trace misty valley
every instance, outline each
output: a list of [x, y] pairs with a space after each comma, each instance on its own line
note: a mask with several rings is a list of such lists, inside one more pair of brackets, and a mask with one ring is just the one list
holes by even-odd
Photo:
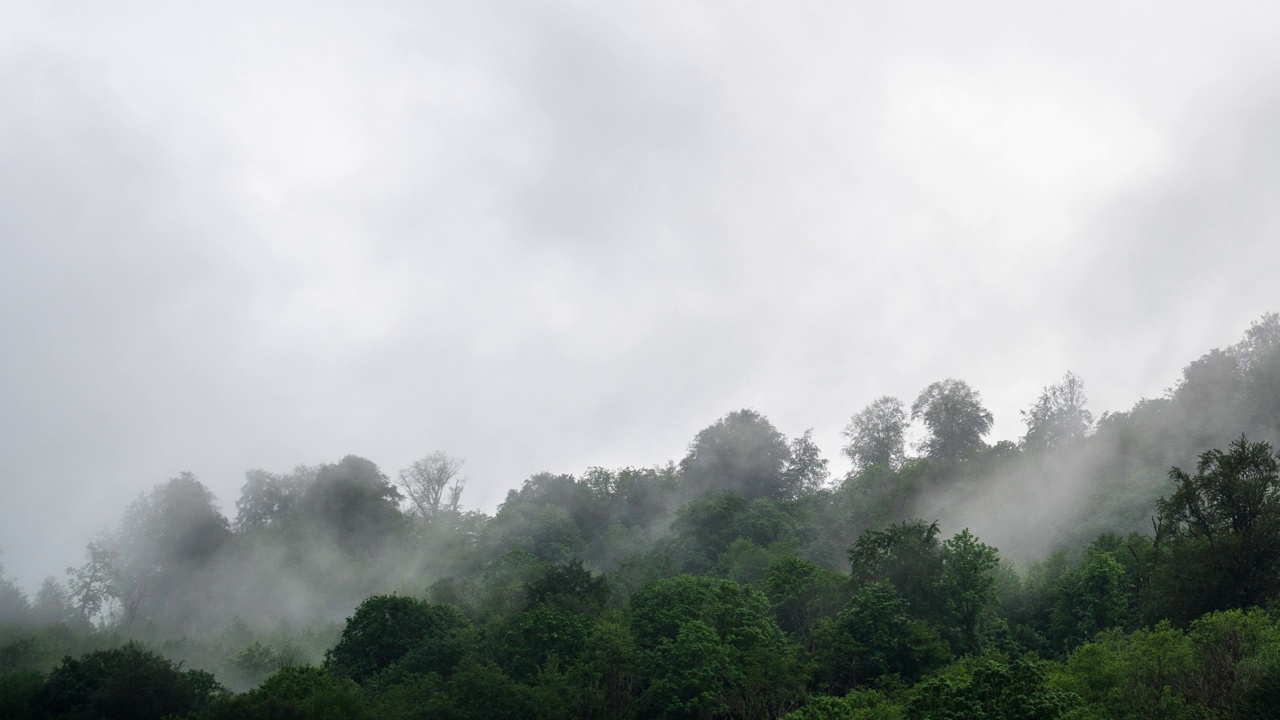
[[731, 411], [694, 436], [682, 458], [657, 467], [589, 468], [577, 474], [537, 473], [509, 492], [493, 516], [466, 508], [465, 462], [439, 450], [395, 473], [357, 455], [285, 472], [248, 471], [232, 519], [198, 477], [182, 472], [136, 499], [114, 525], [88, 542], [82, 562], [27, 589], [0, 570], [0, 718], [476, 718], [777, 718], [821, 720], [864, 718], [1268, 718], [1280, 712], [1280, 315], [1269, 312], [1235, 344], [1193, 359], [1165, 395], [1097, 416], [1088, 408], [1085, 381], [1069, 372], [1027, 400], [1021, 439], [988, 443], [993, 420], [978, 389], [959, 379], [940, 379], [912, 398], [882, 397], [852, 415], [843, 435], [851, 472], [834, 478], [810, 431], [789, 439], [756, 409]]

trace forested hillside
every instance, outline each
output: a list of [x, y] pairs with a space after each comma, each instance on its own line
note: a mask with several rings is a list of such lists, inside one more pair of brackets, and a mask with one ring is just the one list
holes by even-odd
[[[392, 475], [361, 456], [284, 472], [250, 470], [230, 519], [198, 478], [183, 472], [135, 500], [115, 527], [89, 542], [82, 564], [50, 577], [30, 596], [0, 572], [0, 717], [239, 718], [1146, 718], [1273, 717], [1280, 696], [1280, 314], [1256, 321], [1239, 343], [1193, 360], [1165, 395], [1094, 417], [1081, 379], [1070, 372], [1027, 401], [1021, 441], [986, 442], [993, 420], [977, 389], [956, 378], [936, 381], [913, 398], [882, 397], [853, 414], [844, 435], [852, 471], [835, 479], [809, 432], [789, 440], [755, 409], [732, 411], [695, 435], [680, 459], [653, 468], [588, 468], [577, 474], [538, 473], [511, 490], [493, 516], [465, 509], [465, 463], [438, 451]], [[907, 445], [913, 422], [923, 440]]]

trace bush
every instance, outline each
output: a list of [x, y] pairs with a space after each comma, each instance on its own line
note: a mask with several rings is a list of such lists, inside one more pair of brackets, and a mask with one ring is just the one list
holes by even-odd
[[283, 668], [254, 690], [221, 703], [211, 712], [204, 716], [204, 720], [357, 720], [371, 716], [365, 697], [353, 680], [313, 666]]
[[44, 682], [43, 674], [33, 671], [26, 671], [0, 674], [0, 717], [12, 720], [23, 720], [34, 717], [32, 710], [32, 702]]
[[210, 704], [226, 691], [208, 674], [197, 671], [183, 672], [172, 662], [138, 644], [132, 643], [117, 648], [95, 651], [74, 659], [66, 657], [31, 701], [33, 708], [40, 716], [65, 716], [131, 720], [157, 720], [168, 715], [182, 715]]

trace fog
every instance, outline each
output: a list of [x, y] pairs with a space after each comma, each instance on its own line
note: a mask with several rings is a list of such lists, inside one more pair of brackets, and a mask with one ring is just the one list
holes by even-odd
[[140, 2], [103, 7], [52, 1], [0, 8], [0, 440], [0, 539], [6, 570], [32, 591], [43, 576], [82, 562], [84, 546], [141, 493], [184, 470], [197, 474], [231, 515], [245, 470], [325, 463], [353, 452], [391, 472], [438, 448], [467, 460], [466, 507], [488, 511], [533, 472], [659, 464], [681, 457], [694, 434], [730, 410], [753, 406], [793, 438], [809, 427], [840, 476], [840, 431], [851, 414], [885, 393], [909, 399], [930, 381], [956, 376], [979, 390], [997, 420], [990, 441], [1022, 436], [1019, 412], [1068, 368], [1086, 380], [1095, 414], [1160, 395], [1195, 356], [1232, 342], [1276, 300], [1269, 271], [1276, 263], [1280, 51], [1273, 42], [1280, 9], [1258, 2], [1189, 9], [1146, 3], [844, 6], [839, 4], [471, 3], [455, 8], [407, 3], [228, 3], [198, 8]]

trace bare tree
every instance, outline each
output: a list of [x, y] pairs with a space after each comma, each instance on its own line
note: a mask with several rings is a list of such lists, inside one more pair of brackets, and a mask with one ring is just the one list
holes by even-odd
[[430, 518], [444, 510], [457, 512], [466, 478], [459, 473], [464, 463], [462, 459], [454, 458], [441, 451], [436, 451], [400, 471], [399, 484], [422, 517]]
[[98, 617], [105, 613], [104, 606], [108, 606], [117, 594], [119, 572], [118, 567], [119, 554], [109, 537], [88, 543], [87, 550], [88, 559], [85, 564], [79, 568], [68, 568], [66, 572], [69, 576], [68, 585], [70, 599], [78, 619], [86, 624], [90, 624]]

